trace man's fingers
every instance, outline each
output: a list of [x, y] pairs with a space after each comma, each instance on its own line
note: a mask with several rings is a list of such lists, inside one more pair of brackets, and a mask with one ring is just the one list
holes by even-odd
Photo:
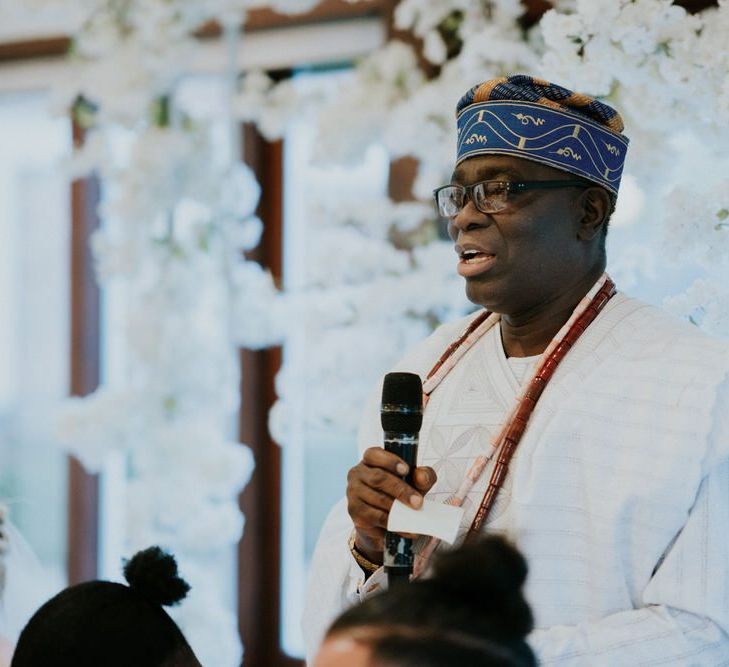
[[399, 457], [393, 453], [387, 451], [381, 447], [372, 447], [365, 450], [362, 460], [367, 466], [381, 468], [397, 475], [406, 475], [409, 470], [409, 466]]
[[437, 476], [433, 468], [428, 466], [414, 468], [413, 477], [413, 482], [418, 491], [424, 494], [430, 490], [437, 480]]
[[361, 503], [357, 508], [356, 512], [352, 514], [353, 521], [355, 528], [359, 531], [372, 536], [373, 531], [384, 531], [387, 526], [389, 512], [378, 508]]
[[398, 477], [387, 471], [380, 468], [373, 468], [363, 467], [361, 478], [365, 485], [413, 507], [418, 509], [422, 504], [422, 495], [415, 489]]
[[370, 506], [389, 512], [394, 501], [393, 497], [379, 491], [368, 486], [361, 482], [355, 482], [352, 489], [353, 495], [361, 501]]

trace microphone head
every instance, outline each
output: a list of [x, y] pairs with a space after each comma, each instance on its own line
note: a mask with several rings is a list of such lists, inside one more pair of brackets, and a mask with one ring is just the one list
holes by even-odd
[[407, 434], [417, 434], [422, 426], [422, 412], [423, 406], [422, 383], [420, 377], [416, 374], [404, 372], [387, 373], [384, 379], [383, 386], [381, 408], [381, 422], [383, 431]]

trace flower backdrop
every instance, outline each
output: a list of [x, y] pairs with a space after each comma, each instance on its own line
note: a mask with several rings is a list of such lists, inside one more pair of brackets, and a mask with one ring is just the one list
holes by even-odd
[[[276, 84], [261, 72], [245, 72], [222, 117], [187, 112], [178, 93], [195, 43], [194, 29], [215, 18], [233, 48], [247, 4], [245, 0], [94, 0], [84, 0], [85, 19], [73, 43], [74, 74], [58, 86], [55, 103], [89, 128], [84, 146], [71, 164], [74, 175], [96, 170], [104, 181], [103, 225], [92, 241], [100, 280], [119, 301], [118, 319], [110, 323], [121, 338], [122, 363], [95, 394], [69, 403], [60, 424], [65, 444], [91, 470], [101, 470], [112, 451], [123, 457], [126, 481], [127, 552], [157, 542], [177, 552], [195, 591], [177, 617], [205, 665], [235, 665], [241, 656], [234, 618], [226, 606], [223, 585], [209, 576], [210, 564], [239, 538], [244, 524], [236, 500], [254, 465], [247, 449], [234, 441], [231, 416], [237, 405], [236, 345], [259, 347], [287, 340], [291, 321], [311, 344], [304, 364], [285, 363], [277, 380], [279, 399], [271, 415], [271, 430], [280, 444], [290, 443], [295, 385], [303, 381], [308, 388], [303, 419], [310, 425], [352, 433], [369, 388], [406, 348], [438, 324], [467, 310], [450, 244], [444, 240], [429, 203], [430, 191], [449, 179], [455, 141], [454, 103], [474, 82], [524, 70], [607, 100], [622, 111], [631, 143], [621, 199], [609, 236], [610, 269], [623, 288], [650, 288], [670, 309], [715, 333], [729, 336], [729, 172], [725, 148], [729, 143], [729, 54], [723, 45], [729, 30], [729, 0], [693, 16], [666, 0], [559, 0], [537, 23], [527, 27], [519, 0], [401, 0], [393, 16], [397, 29], [413, 34], [419, 47], [393, 39], [364, 59], [341, 85], [299, 90], [291, 79]], [[254, 214], [260, 191], [248, 168], [215, 149], [215, 127], [239, 120], [254, 121], [268, 138], [282, 137], [292, 119], [304, 112], [319, 126], [315, 158], [322, 163], [354, 163], [373, 144], [383, 145], [391, 159], [412, 156], [419, 163], [411, 203], [358, 197], [357, 187], [298, 202], [308, 216], [307, 272], [297, 287], [279, 292], [268, 273], [242, 255], [258, 243], [262, 225]], [[281, 11], [301, 11], [315, 3], [281, 0], [274, 5]], [[64, 0], [33, 0], [40, 7], [63, 7]], [[232, 82], [237, 72], [221, 72], [222, 81]], [[338, 394], [336, 409], [326, 397]]]
[[[395, 6], [395, 27], [420, 39], [419, 53], [412, 45], [393, 39], [357, 65], [353, 78], [317, 103], [317, 160], [327, 163], [355, 162], [374, 141], [385, 146], [391, 158], [416, 157], [419, 166], [413, 189], [417, 202], [365, 201], [333, 194], [324, 212], [319, 201], [310, 203], [311, 247], [327, 269], [320, 274], [313, 259], [306, 289], [292, 295], [291, 305], [306, 304], [297, 315], [312, 331], [309, 338], [321, 344], [321, 354], [312, 354], [304, 367], [283, 368], [280, 399], [272, 414], [272, 426], [279, 442], [286, 444], [290, 396], [287, 392], [287, 375], [304, 372], [309, 387], [329, 387], [336, 368], [351, 410], [329, 414], [330, 402], [307, 399], [306, 419], [352, 430], [367, 389], [400, 355], [406, 343], [467, 308], [454, 275], [452, 248], [439, 237], [429, 201], [432, 189], [449, 180], [455, 151], [455, 101], [475, 83], [493, 77], [526, 71], [606, 100], [623, 113], [631, 142], [621, 196], [608, 239], [609, 268], [621, 287], [664, 305], [715, 334], [729, 336], [729, 178], [725, 147], [729, 144], [729, 54], [722, 44], [729, 27], [729, 1], [694, 16], [667, 0], [584, 0], [556, 2], [537, 24], [525, 28], [522, 4], [517, 0], [493, 0], [477, 3], [454, 0], [403, 0]], [[258, 71], [245, 77], [237, 103], [238, 114], [257, 123], [270, 138], [283, 135], [289, 118], [312, 104], [311, 94], [297, 96], [290, 81], [275, 84]], [[336, 423], [343, 414], [347, 425]]]
[[[236, 346], [269, 344], [278, 338], [273, 323], [266, 329], [249, 324], [274, 289], [272, 278], [242, 254], [257, 245], [263, 227], [254, 214], [261, 191], [249, 168], [235, 159], [234, 133], [225, 133], [236, 122], [229, 113], [217, 118], [188, 112], [180, 97], [196, 43], [193, 32], [208, 20], [217, 20], [231, 52], [235, 50], [246, 3], [215, 0], [209, 2], [113, 0], [73, 3], [56, 0], [36, 0], [36, 10], [73, 10], [82, 15], [70, 55], [71, 72], [53, 91], [57, 110], [71, 114], [86, 132], [85, 141], [68, 166], [73, 178], [96, 172], [103, 183], [102, 224], [90, 242], [110, 315], [106, 368], [102, 385], [90, 396], [69, 400], [59, 420], [60, 440], [92, 472], [107, 471], [112, 464], [121, 469], [123, 508], [114, 514], [125, 518], [119, 557], [155, 543], [173, 551], [193, 589], [189, 599], [173, 613], [204, 664], [227, 666], [241, 664], [241, 647], [230, 589], [230, 560], [244, 524], [237, 497], [254, 469], [250, 450], [237, 442], [235, 424], [239, 383]], [[234, 71], [221, 73], [222, 88], [236, 79]], [[287, 10], [307, 9], [311, 3], [289, 2]]]

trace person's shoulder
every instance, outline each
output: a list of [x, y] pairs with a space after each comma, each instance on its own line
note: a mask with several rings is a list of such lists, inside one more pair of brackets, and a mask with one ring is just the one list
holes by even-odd
[[484, 314], [483, 308], [476, 308], [474, 311], [465, 316], [439, 325], [424, 342], [431, 342], [434, 344], [440, 344], [444, 343], [447, 345], [456, 340], [464, 333], [475, 319]]
[[723, 352], [729, 355], [729, 340], [712, 335], [692, 323], [669, 312], [664, 309], [619, 292], [614, 298], [616, 309], [622, 310], [625, 315], [624, 320], [636, 333], [651, 337], [657, 343], [669, 344], [678, 342], [696, 346], [697, 350], [705, 349], [712, 352]]
[[695, 325], [672, 314], [661, 308], [619, 293], [612, 300], [611, 307], [601, 325], [604, 329], [598, 334], [611, 342], [613, 352], [610, 356], [610, 362], [621, 375], [633, 375], [637, 377], [661, 377], [669, 381], [693, 387], [692, 392], [699, 386], [707, 392], [706, 401], [713, 400], [720, 385], [729, 379], [729, 340], [712, 336]]

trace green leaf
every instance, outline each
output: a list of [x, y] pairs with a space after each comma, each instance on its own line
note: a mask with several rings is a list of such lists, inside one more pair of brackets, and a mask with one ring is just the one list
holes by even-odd
[[165, 95], [156, 99], [153, 104], [152, 111], [152, 118], [154, 125], [160, 128], [170, 127], [171, 118], [171, 101], [169, 95]]

